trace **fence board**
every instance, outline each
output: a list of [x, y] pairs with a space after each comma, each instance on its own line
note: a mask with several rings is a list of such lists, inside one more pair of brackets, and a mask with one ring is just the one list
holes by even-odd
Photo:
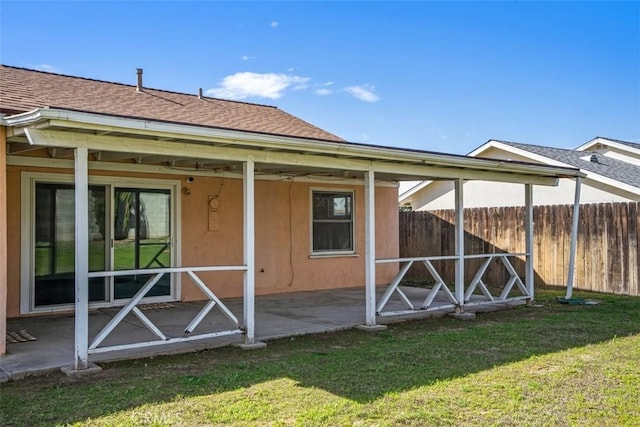
[[[581, 204], [575, 272], [575, 289], [640, 296], [640, 233], [639, 202], [624, 203]], [[536, 284], [566, 285], [571, 233], [572, 205], [534, 206], [534, 265]], [[465, 254], [524, 252], [524, 208], [518, 207], [465, 209]], [[452, 209], [426, 212], [400, 212], [400, 257], [454, 255], [454, 223], [455, 213]], [[501, 263], [492, 263], [485, 275], [486, 283], [504, 283], [508, 276]], [[446, 282], [454, 283], [454, 263], [440, 260], [437, 267]], [[470, 260], [464, 276], [468, 284], [481, 260]], [[422, 265], [418, 265], [409, 272], [408, 278], [424, 278], [427, 273]], [[512, 260], [518, 275], [524, 275], [524, 258]]]

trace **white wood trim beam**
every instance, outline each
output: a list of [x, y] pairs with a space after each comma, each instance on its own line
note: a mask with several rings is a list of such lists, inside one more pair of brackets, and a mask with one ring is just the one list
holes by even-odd
[[[37, 120], [46, 120], [46, 126], [66, 128], [89, 129], [106, 132], [114, 132], [136, 134], [166, 139], [187, 139], [225, 144], [248, 145], [257, 144], [264, 148], [289, 150], [293, 147], [305, 150], [309, 153], [321, 153], [341, 151], [346, 155], [361, 154], [368, 158], [383, 156], [390, 161], [403, 161], [409, 157], [427, 159], [436, 164], [450, 166], [461, 163], [487, 165], [495, 162], [477, 158], [469, 158], [443, 153], [434, 153], [404, 150], [399, 148], [366, 145], [335, 141], [312, 140], [301, 138], [213, 128], [184, 124], [178, 124], [140, 119], [120, 118], [89, 113], [50, 109], [39, 109], [4, 119], [8, 126], [25, 126]], [[575, 176], [575, 172], [567, 169], [567, 176]], [[514, 168], [527, 169], [527, 165], [521, 165]], [[538, 165], [543, 171], [547, 165]]]
[[[198, 170], [177, 166], [151, 165], [128, 163], [89, 161], [89, 171], [129, 172], [186, 176], [223, 177], [227, 179], [242, 179], [241, 171], [236, 172], [222, 171]], [[73, 160], [68, 160], [21, 156], [8, 156], [7, 161], [7, 166], [38, 167], [60, 169], [73, 169]], [[256, 176], [256, 180], [263, 181], [276, 180], [280, 181], [284, 178], [299, 182], [328, 183], [336, 184], [335, 178], [316, 175], [309, 175], [292, 178], [288, 176], [277, 174], [260, 174]], [[340, 184], [357, 185], [362, 183], [362, 179], [345, 178], [340, 180]], [[377, 180], [376, 187], [397, 187], [397, 183], [390, 181], [381, 181]], [[96, 177], [90, 176], [90, 181]]]
[[75, 170], [75, 347], [74, 370], [88, 369], [88, 274], [89, 270], [88, 243], [88, 232], [89, 228], [88, 219], [88, 151], [86, 147], [79, 147], [74, 150]]
[[[406, 274], [413, 263], [413, 261], [409, 261], [403, 266], [384, 292], [377, 306], [377, 312], [380, 313], [387, 303], [393, 293], [398, 288], [399, 284]], [[409, 306], [412, 307], [412, 305], [409, 301]]]
[[92, 350], [96, 348], [136, 306], [165, 273], [156, 273], [155, 275], [151, 276], [132, 298], [120, 310], [95, 337], [89, 348]]
[[455, 213], [455, 253], [456, 257], [455, 264], [455, 295], [460, 312], [464, 310], [464, 274], [465, 270], [464, 243], [464, 211], [463, 192], [464, 178], [459, 178], [454, 181]]
[[381, 162], [371, 161], [372, 168], [377, 172], [407, 176], [407, 175], [429, 179], [455, 179], [460, 178], [468, 180], [482, 180], [499, 182], [528, 183], [539, 185], [552, 186], [557, 186], [558, 182], [558, 178], [552, 177], [519, 174], [506, 171], [502, 172], [497, 171], [481, 170], [462, 167], [438, 167], [427, 164], [421, 165]]
[[531, 184], [525, 184], [525, 213], [524, 218], [525, 224], [525, 281], [527, 292], [533, 301], [534, 298], [534, 257], [533, 248], [534, 236], [533, 213], [533, 189]]
[[171, 142], [143, 139], [120, 138], [112, 136], [86, 135], [50, 130], [24, 129], [30, 143], [36, 145], [74, 148], [80, 146], [93, 150], [189, 158], [215, 159], [221, 161], [244, 161], [250, 157], [254, 162], [305, 167], [327, 168], [328, 164], [332, 169], [342, 170], [373, 171], [383, 173], [414, 176], [418, 178], [459, 178], [506, 182], [518, 182], [552, 186], [557, 185], [558, 179], [554, 177], [512, 172], [505, 165], [503, 170], [485, 170], [462, 166], [458, 167], [435, 166], [429, 163], [419, 164], [411, 164], [354, 157], [344, 158], [329, 154], [304, 154], [297, 152], [266, 151], [258, 149], [221, 147], [183, 142]]
[[110, 161], [119, 161], [132, 159], [136, 158], [136, 154], [129, 152], [117, 152], [102, 150], [100, 150], [99, 161], [109, 162]]
[[[199, 287], [202, 292], [212, 301], [217, 304], [225, 316], [237, 327], [239, 326], [239, 322], [235, 315], [231, 312], [225, 304], [212, 292], [206, 285], [194, 272], [194, 270], [186, 271], [190, 277], [193, 281], [195, 285]], [[243, 268], [244, 272], [247, 270]], [[194, 327], [190, 332], [196, 327]]]
[[255, 199], [254, 188], [254, 160], [247, 160], [243, 165], [243, 240], [244, 264], [246, 268], [244, 275], [244, 287], [243, 292], [244, 302], [243, 307], [245, 335], [245, 344], [255, 344], [255, 233], [255, 208], [254, 203]]
[[207, 339], [233, 335], [243, 333], [239, 328], [234, 330], [231, 330], [202, 334], [191, 336], [173, 338], [169, 338], [165, 340], [159, 340], [127, 344], [117, 345], [102, 347], [98, 347], [91, 349], [89, 353], [92, 354], [106, 353], [107, 352], [125, 350], [143, 348], [153, 346], [163, 345]]
[[567, 285], [566, 298], [568, 299], [572, 297], [574, 281], [574, 276], [576, 252], [578, 232], [580, 201], [581, 185], [581, 178], [576, 178], [575, 183], [575, 194], [572, 219], [572, 226], [570, 246], [569, 261], [567, 280]]
[[376, 264], [375, 260], [376, 256], [375, 200], [375, 173], [371, 170], [365, 173], [364, 184], [365, 206], [365, 302], [366, 306], [365, 315], [365, 324], [368, 326], [376, 326]]

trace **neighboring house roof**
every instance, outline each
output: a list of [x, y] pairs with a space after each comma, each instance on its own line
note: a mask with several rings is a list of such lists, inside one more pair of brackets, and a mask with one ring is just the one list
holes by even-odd
[[[573, 150], [507, 141], [497, 140], [490, 140], [470, 152], [467, 156], [479, 158], [509, 159], [510, 154], [517, 158], [547, 166], [570, 167], [578, 168], [582, 172], [586, 174], [586, 179], [597, 182], [610, 191], [622, 197], [628, 197], [635, 200], [640, 196], [640, 144], [633, 142], [597, 137]], [[411, 203], [419, 199], [421, 206], [413, 206], [414, 209], [418, 209], [430, 200], [442, 196], [442, 188], [434, 189], [435, 182], [427, 180], [416, 182], [414, 186], [399, 194], [399, 205]], [[493, 150], [498, 150], [501, 154], [497, 156]], [[615, 148], [615, 152], [610, 150], [611, 146]]]
[[627, 145], [636, 149], [640, 150], [640, 143], [636, 143], [625, 141], [616, 141], [624, 145]]
[[4, 65], [0, 65], [0, 113], [10, 115], [46, 107], [104, 114], [115, 116], [143, 119], [267, 134], [328, 141], [345, 142], [341, 138], [289, 114], [275, 107], [250, 103], [224, 100], [143, 87], [141, 92], [136, 91], [136, 86], [38, 71]]
[[598, 143], [610, 144], [626, 146], [632, 148], [636, 150], [640, 150], [640, 143], [608, 138], [598, 136], [590, 141], [576, 148], [576, 150], [580, 150], [584, 151], [584, 147], [585, 148]]
[[[540, 155], [553, 160], [590, 172], [636, 187], [640, 188], [640, 166], [606, 156], [596, 152], [571, 150], [505, 141], [501, 141], [495, 140], [495, 141], [536, 154]], [[625, 144], [640, 146], [640, 144], [628, 143]]]

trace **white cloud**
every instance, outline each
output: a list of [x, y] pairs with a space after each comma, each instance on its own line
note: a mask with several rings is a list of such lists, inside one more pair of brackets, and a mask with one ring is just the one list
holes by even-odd
[[277, 21], [272, 21], [270, 24], [271, 27], [274, 28], [278, 27], [279, 26], [279, 22]]
[[323, 96], [331, 95], [333, 92], [332, 90], [324, 88], [319, 88], [321, 89], [316, 89], [314, 92], [316, 95]]
[[59, 73], [59, 70], [55, 67], [53, 65], [47, 64], [41, 64], [34, 67], [37, 70], [47, 72], [55, 73]]
[[218, 87], [207, 90], [205, 94], [216, 97], [230, 99], [244, 99], [248, 97], [260, 97], [272, 99], [278, 99], [282, 97], [285, 90], [291, 86], [296, 90], [304, 89], [310, 78], [293, 75], [270, 73], [239, 72], [232, 75], [226, 76], [221, 82]]
[[328, 88], [334, 84], [334, 82], [330, 81], [320, 84], [316, 84], [315, 87], [318, 88], [314, 90], [314, 93], [319, 96], [327, 96], [333, 94], [333, 90]]
[[251, 60], [251, 59], [255, 59], [255, 56], [244, 55], [240, 58], [244, 61]]
[[370, 102], [376, 102], [381, 98], [375, 94], [375, 87], [366, 84], [364, 85], [351, 86], [343, 89], [354, 97], [363, 101]]

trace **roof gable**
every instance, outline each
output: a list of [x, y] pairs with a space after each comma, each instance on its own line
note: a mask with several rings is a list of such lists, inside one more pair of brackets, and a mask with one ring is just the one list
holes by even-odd
[[[553, 164], [557, 165], [561, 164], [579, 168], [584, 171], [591, 172], [610, 179], [638, 188], [640, 188], [640, 166], [593, 152], [587, 151], [581, 151], [505, 141], [491, 141], [508, 147], [512, 147], [518, 149], [520, 153], [524, 152], [531, 153], [538, 162], [541, 157], [549, 160], [548, 164]], [[483, 151], [479, 148], [472, 155], [477, 156]]]
[[637, 151], [640, 151], [640, 143], [638, 143], [603, 137], [597, 137], [583, 144], [575, 149], [581, 151], [586, 151], [599, 144], [611, 145], [618, 148]]
[[44, 72], [8, 66], [0, 65], [0, 112], [7, 114], [14, 114], [40, 108], [49, 107], [135, 118], [186, 124], [267, 134], [340, 142], [344, 142], [343, 139], [272, 106], [225, 100], [181, 93], [145, 88], [140, 92], [136, 90], [136, 86]]

